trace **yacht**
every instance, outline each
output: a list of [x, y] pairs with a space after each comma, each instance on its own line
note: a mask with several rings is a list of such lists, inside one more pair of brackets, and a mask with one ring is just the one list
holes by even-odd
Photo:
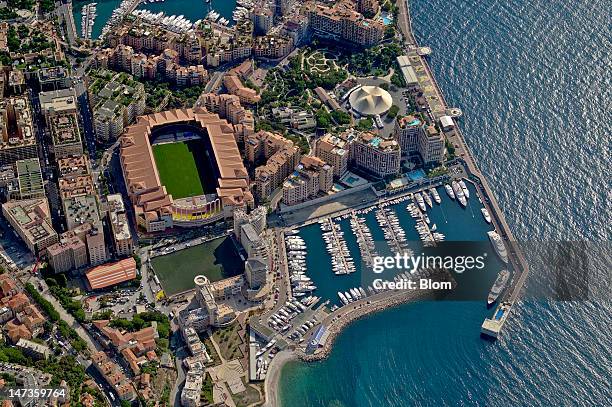
[[489, 239], [495, 250], [497, 254], [504, 263], [508, 263], [508, 258], [507, 251], [504, 244], [502, 239], [496, 231], [487, 232]]
[[435, 187], [433, 187], [429, 189], [430, 192], [433, 197], [433, 200], [437, 203], [435, 204], [440, 204], [441, 202], [441, 198], [437, 191]]
[[452, 188], [449, 184], [445, 184], [445, 189], [447, 193], [447, 194], [450, 198], [454, 200], [455, 199], [455, 195]]
[[426, 211], [426, 208], [423, 197], [420, 193], [419, 193], [418, 192], [414, 194], [414, 197], [420, 209], [424, 212]]
[[344, 305], [347, 305], [349, 302], [342, 292], [339, 292], [337, 293], [341, 301]]
[[466, 185], [466, 184], [463, 179], [458, 182], [461, 187], [466, 198], [467, 199], [469, 199], [470, 195], [469, 190]]
[[500, 271], [494, 283], [488, 296], [487, 303], [488, 306], [492, 305], [497, 299], [501, 293], [504, 289], [508, 281], [510, 274], [508, 270], [505, 269]]
[[491, 222], [491, 218], [489, 213], [487, 209], [483, 207], [482, 209], [481, 207], [481, 211], [486, 222], [490, 224]]
[[460, 185], [457, 181], [452, 181], [452, 186], [457, 198], [462, 206], [466, 207], [467, 205], [467, 200], [464, 194], [463, 190]]
[[427, 191], [423, 191], [422, 194], [423, 197], [428, 206], [431, 207], [433, 206], [433, 204], [432, 200]]

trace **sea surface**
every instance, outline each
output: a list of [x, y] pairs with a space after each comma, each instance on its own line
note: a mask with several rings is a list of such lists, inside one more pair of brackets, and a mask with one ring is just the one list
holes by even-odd
[[[526, 245], [531, 269], [527, 290], [529, 297], [516, 307], [500, 338], [494, 343], [478, 337], [482, 319], [491, 314], [480, 301], [427, 302], [402, 306], [355, 322], [339, 336], [329, 359], [311, 364], [291, 362], [281, 371], [280, 396], [283, 407], [356, 407], [469, 405], [484, 406], [533, 405], [560, 406], [580, 405], [597, 406], [610, 405], [612, 394], [608, 380], [612, 375], [610, 282], [612, 266], [609, 247], [611, 227], [609, 151], [610, 145], [611, 33], [609, 3], [601, 0], [567, 2], [563, 0], [413, 0], [409, 2], [417, 39], [434, 50], [429, 61], [448, 102], [464, 110], [461, 127], [481, 169], [495, 193], [516, 238]], [[559, 259], [549, 253], [559, 243], [581, 248], [578, 255], [589, 272], [575, 275], [575, 267], [560, 267], [587, 285], [585, 290], [576, 290], [553, 271], [559, 269]], [[541, 295], [541, 287], [553, 288], [553, 295]], [[562, 286], [575, 295], [556, 295]], [[571, 263], [577, 256], [560, 259]]]
[[[209, 4], [202, 0], [164, 0], [166, 1], [153, 3], [143, 2], [137, 9], [146, 9], [156, 13], [162, 11], [167, 15], [182, 15], [186, 18], [194, 22], [205, 17], [212, 8], [224, 17], [231, 21], [232, 17], [232, 13], [236, 5], [236, 0], [212, 0]], [[101, 32], [102, 28], [111, 16], [114, 9], [118, 7], [122, 0], [97, 0], [97, 15], [92, 32], [92, 37], [97, 39]], [[85, 1], [77, 0], [73, 2], [73, 13], [77, 31], [77, 35], [81, 36], [81, 10], [84, 5], [94, 1]]]

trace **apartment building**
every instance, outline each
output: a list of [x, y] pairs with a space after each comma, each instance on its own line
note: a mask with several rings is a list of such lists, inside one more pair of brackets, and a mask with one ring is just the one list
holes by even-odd
[[354, 137], [353, 133], [348, 132], [337, 135], [328, 133], [316, 141], [314, 151], [315, 156], [319, 157], [333, 168], [334, 176], [339, 178], [347, 171], [350, 158], [350, 144]]
[[108, 214], [111, 227], [115, 250], [118, 256], [130, 256], [133, 252], [133, 242], [125, 209], [123, 200], [121, 194], [111, 194], [106, 197], [107, 200]]
[[403, 157], [411, 154], [418, 153], [425, 165], [440, 164], [444, 157], [445, 141], [444, 136], [434, 125], [428, 125], [420, 118], [410, 115], [397, 119], [394, 128], [394, 136], [401, 148]]
[[15, 97], [5, 98], [0, 101], [0, 165], [12, 164], [19, 160], [33, 158], [37, 157], [38, 153], [31, 108], [27, 97]]
[[46, 248], [52, 245], [58, 241], [58, 236], [51, 224], [50, 213], [47, 198], [36, 198], [16, 201], [10, 201], [2, 205], [2, 213], [15, 231], [33, 254], [38, 255], [44, 254]]
[[354, 10], [354, 3], [345, 0], [328, 7], [321, 4], [312, 3], [308, 5], [307, 13], [311, 30], [315, 35], [340, 41], [347, 41], [361, 46], [370, 47], [380, 42], [384, 36], [384, 24], [378, 21], [366, 18], [361, 14]]
[[351, 145], [351, 161], [356, 167], [377, 177], [384, 177], [390, 175], [397, 174], [400, 168], [401, 154], [400, 146], [396, 140], [383, 138], [375, 134], [369, 132], [365, 132], [358, 135], [354, 142]]
[[78, 110], [76, 95], [73, 88], [67, 88], [69, 89], [64, 89], [42, 92], [39, 93], [39, 99], [41, 107], [41, 112], [45, 118], [47, 125], [51, 124], [50, 123], [49, 119], [54, 116], [70, 114], [77, 114]]
[[78, 156], [83, 154], [83, 148], [78, 120], [76, 113], [63, 113], [65, 114], [51, 116], [48, 120], [52, 143], [51, 149], [56, 159], [71, 156]]
[[91, 73], [88, 90], [90, 101], [92, 107], [96, 136], [103, 141], [116, 139], [122, 132], [124, 127], [134, 122], [137, 116], [142, 115], [146, 106], [146, 97], [144, 89], [144, 85], [134, 80], [132, 76], [124, 72], [118, 73], [102, 70]]
[[326, 193], [333, 187], [333, 168], [321, 159], [315, 156], [305, 156], [301, 161], [294, 172], [283, 184], [283, 202], [287, 205], [293, 205], [315, 197], [320, 193]]
[[267, 199], [275, 189], [281, 186], [285, 178], [291, 173], [298, 163], [300, 158], [300, 149], [289, 140], [280, 135], [263, 131], [261, 131], [248, 137], [245, 141], [245, 156], [247, 161], [253, 165], [259, 162], [266, 162], [255, 169], [254, 195], [260, 201]]

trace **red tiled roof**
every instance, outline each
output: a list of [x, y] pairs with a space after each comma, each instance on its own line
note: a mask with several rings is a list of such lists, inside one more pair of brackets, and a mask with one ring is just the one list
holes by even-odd
[[136, 278], [136, 261], [131, 257], [126, 259], [96, 267], [86, 273], [86, 277], [90, 286], [94, 290], [111, 286]]

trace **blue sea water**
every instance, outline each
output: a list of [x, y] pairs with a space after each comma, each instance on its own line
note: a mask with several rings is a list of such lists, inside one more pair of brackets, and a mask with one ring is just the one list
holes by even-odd
[[[603, 1], [521, 0], [410, 0], [410, 9], [418, 41], [434, 49], [429, 61], [449, 104], [463, 108], [461, 127], [481, 169], [492, 186], [517, 240], [532, 242], [583, 241], [589, 250], [597, 242], [609, 244], [611, 233], [610, 218], [609, 125], [611, 74], [609, 4]], [[283, 407], [324, 407], [473, 405], [480, 406], [535, 405], [558, 406], [581, 405], [604, 406], [612, 400], [609, 379], [612, 375], [610, 283], [610, 250], [597, 257], [589, 255], [588, 301], [523, 300], [515, 310], [500, 339], [493, 343], [478, 337], [481, 321], [491, 314], [480, 301], [432, 302], [404, 305], [356, 322], [340, 335], [328, 360], [310, 364], [295, 362], [286, 365], [281, 375], [280, 396]], [[555, 284], [549, 280], [552, 266], [545, 257], [529, 252], [531, 270], [527, 288]]]

